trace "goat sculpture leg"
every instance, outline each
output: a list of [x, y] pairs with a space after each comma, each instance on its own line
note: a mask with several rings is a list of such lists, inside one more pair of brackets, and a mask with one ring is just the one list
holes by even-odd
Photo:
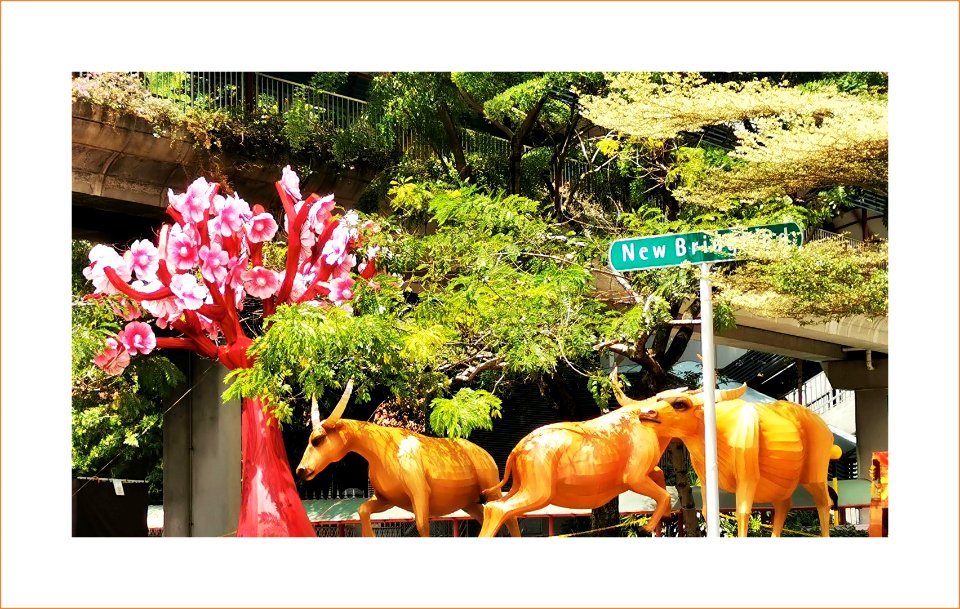
[[[478, 503], [464, 508], [465, 511], [481, 524], [481, 529], [484, 522], [484, 507]], [[507, 518], [504, 523], [512, 537], [520, 537], [521, 535], [517, 518]]]
[[772, 502], [774, 513], [772, 528], [772, 537], [780, 537], [782, 532], [787, 515], [792, 505], [792, 497], [787, 497], [786, 499], [779, 501]]
[[803, 486], [810, 494], [814, 501], [817, 508], [821, 529], [821, 536], [825, 537], [829, 537], [830, 523], [830, 509], [832, 504], [827, 487], [827, 483], [825, 482], [804, 483]]
[[739, 537], [748, 537], [749, 525], [756, 488], [756, 482], [751, 483], [739, 483], [736, 490], [736, 513]]
[[374, 537], [371, 520], [371, 514], [385, 511], [395, 505], [392, 503], [372, 497], [358, 508], [358, 513], [361, 523], [362, 536], [367, 537]]
[[627, 482], [633, 492], [652, 498], [656, 500], [656, 509], [647, 524], [642, 527], [645, 531], [652, 534], [658, 526], [661, 520], [671, 506], [672, 499], [669, 493], [650, 477], [645, 474], [634, 480], [628, 480]]
[[483, 523], [479, 537], [490, 537], [495, 536], [502, 524], [509, 519], [515, 520], [517, 516], [538, 509], [547, 505], [550, 497], [549, 481], [539, 481], [538, 484], [527, 486], [516, 493], [512, 493], [503, 499], [485, 504], [483, 512]]

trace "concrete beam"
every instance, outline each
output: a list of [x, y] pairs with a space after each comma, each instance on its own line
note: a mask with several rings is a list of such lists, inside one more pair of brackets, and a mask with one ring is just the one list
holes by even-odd
[[887, 353], [889, 348], [888, 337], [888, 321], [887, 317], [874, 319], [858, 316], [846, 317], [839, 321], [802, 325], [796, 320], [785, 318], [769, 318], [761, 317], [739, 310], [735, 315], [738, 326], [746, 326], [825, 342], [843, 346], [866, 349]]
[[886, 389], [888, 385], [888, 359], [876, 359], [872, 361], [873, 370], [867, 370], [866, 360], [858, 359], [859, 360], [823, 362], [822, 367], [834, 389], [858, 390]]
[[[715, 336], [715, 343], [719, 345], [772, 353], [788, 357], [812, 361], [842, 360], [846, 356], [840, 345], [747, 326], [738, 326]], [[699, 332], [695, 332], [693, 336], [699, 340]]]

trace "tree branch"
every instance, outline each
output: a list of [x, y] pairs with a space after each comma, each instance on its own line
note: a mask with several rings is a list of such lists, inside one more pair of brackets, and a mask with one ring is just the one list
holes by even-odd
[[499, 358], [495, 358], [469, 368], [457, 375], [453, 380], [464, 383], [472, 381], [480, 372], [492, 369], [502, 369], [506, 367], [505, 363], [501, 362]]
[[482, 117], [499, 129], [511, 139], [514, 137], [514, 131], [496, 119], [487, 116], [482, 105], [470, 95], [458, 87], [457, 88], [458, 93], [465, 103]]

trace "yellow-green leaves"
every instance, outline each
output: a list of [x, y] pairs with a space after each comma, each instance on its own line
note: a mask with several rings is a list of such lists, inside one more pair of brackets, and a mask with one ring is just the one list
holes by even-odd
[[501, 400], [488, 391], [463, 388], [451, 398], [435, 398], [431, 405], [432, 411], [429, 419], [431, 428], [436, 434], [452, 438], [467, 438], [474, 429], [492, 430], [492, 419], [501, 417]]

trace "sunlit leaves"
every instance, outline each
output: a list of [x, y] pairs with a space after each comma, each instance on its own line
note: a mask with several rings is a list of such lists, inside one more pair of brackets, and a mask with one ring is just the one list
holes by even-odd
[[437, 435], [453, 438], [467, 438], [474, 429], [492, 430], [492, 419], [501, 417], [501, 400], [488, 391], [462, 388], [451, 398], [435, 398], [431, 405], [432, 409], [429, 420], [431, 428]]

